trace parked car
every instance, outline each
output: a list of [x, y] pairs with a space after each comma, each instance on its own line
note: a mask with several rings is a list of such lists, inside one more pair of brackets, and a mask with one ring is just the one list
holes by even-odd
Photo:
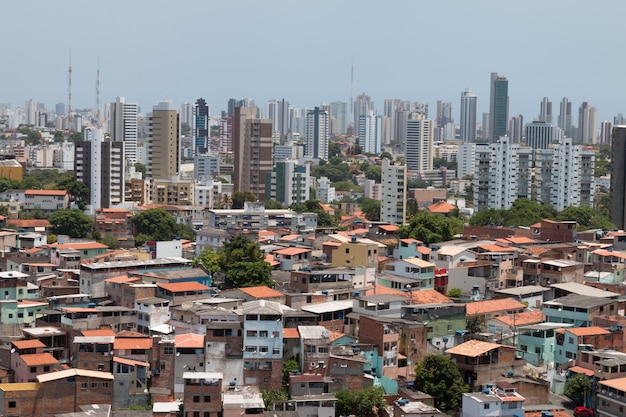
[[579, 406], [574, 409], [574, 416], [577, 417], [593, 417], [594, 413], [592, 409], [583, 406]]

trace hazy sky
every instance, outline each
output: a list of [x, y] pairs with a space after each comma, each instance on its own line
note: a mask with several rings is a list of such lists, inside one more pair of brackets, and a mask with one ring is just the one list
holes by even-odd
[[100, 61], [101, 104], [122, 96], [141, 105], [144, 112], [164, 98], [178, 103], [204, 97], [211, 106], [213, 115], [226, 108], [228, 98], [252, 97], [260, 104], [271, 98], [285, 98], [300, 108], [338, 100], [350, 100], [350, 63], [354, 55], [354, 97], [363, 91], [372, 96], [380, 113], [385, 97], [429, 102], [431, 118], [435, 116], [437, 100], [452, 101], [454, 118], [458, 121], [460, 92], [469, 87], [478, 94], [479, 112], [488, 111], [489, 79], [492, 71], [509, 77], [510, 114], [523, 114], [527, 122], [539, 115], [539, 102], [545, 95], [553, 101], [553, 113], [558, 115], [558, 102], [566, 95], [573, 103], [575, 119], [580, 102], [587, 101], [598, 108], [600, 121], [626, 111], [626, 79], [624, 46], [626, 0], [583, 1], [571, 0], [478, 1], [414, 0], [401, 1], [345, 0], [224, 0], [100, 0], [4, 0], [0, 20], [0, 100], [18, 107], [31, 97], [53, 109], [56, 102], [67, 102], [67, 68], [71, 48], [73, 73], [73, 108], [96, 107], [95, 83], [98, 56]]

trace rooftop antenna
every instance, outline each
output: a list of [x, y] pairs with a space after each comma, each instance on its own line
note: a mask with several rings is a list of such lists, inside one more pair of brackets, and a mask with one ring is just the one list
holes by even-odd
[[97, 59], [96, 87], [96, 106], [95, 117], [97, 125], [100, 126], [100, 79], [99, 60], [99, 56]]
[[68, 126], [71, 131], [72, 129], [73, 116], [72, 101], [72, 73], [71, 54], [71, 50], [70, 48], [69, 55], [68, 78]]

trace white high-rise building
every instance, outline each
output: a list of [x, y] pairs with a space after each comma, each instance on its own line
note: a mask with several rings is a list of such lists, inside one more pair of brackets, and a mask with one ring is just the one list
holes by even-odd
[[26, 120], [26, 124], [29, 125], [36, 125], [38, 122], [38, 102], [32, 99], [29, 99], [26, 103], [25, 108]]
[[138, 105], [135, 103], [127, 103], [123, 97], [117, 97], [115, 102], [110, 104], [110, 113], [109, 128], [108, 132], [111, 136], [112, 142], [124, 142], [124, 151], [126, 159], [133, 164], [138, 161], [137, 156], [138, 124]]
[[491, 145], [491, 154], [492, 162], [489, 168], [490, 187], [488, 208], [503, 209], [510, 209], [517, 196], [517, 175], [519, 166], [518, 153], [520, 145], [516, 143], [511, 143], [510, 137], [504, 136]]
[[601, 122], [600, 135], [600, 144], [605, 145], [610, 145], [611, 143], [612, 132], [613, 124], [611, 121], [605, 120]]
[[427, 119], [420, 115], [412, 115], [416, 118], [407, 119], [406, 134], [405, 160], [408, 171], [412, 172], [416, 172], [428, 170], [432, 170], [433, 164], [434, 121]]
[[571, 137], [572, 125], [572, 114], [571, 110], [572, 104], [566, 97], [561, 100], [560, 106], [560, 111], [558, 119], [558, 126], [563, 130], [565, 137]]
[[331, 103], [331, 112], [332, 120], [331, 135], [337, 135], [344, 134], [347, 132], [348, 124], [348, 106], [346, 102], [337, 101]]
[[545, 96], [540, 103], [540, 113], [538, 119], [539, 122], [543, 122], [551, 125], [553, 123], [552, 106], [552, 102]]
[[306, 113], [305, 132], [305, 157], [311, 159], [317, 159], [328, 160], [329, 126], [329, 115], [327, 111], [321, 110], [318, 106]]
[[597, 109], [584, 101], [579, 109], [578, 139], [578, 144], [597, 144]]
[[522, 114], [512, 116], [510, 120], [509, 119], [508, 135], [512, 143], [521, 143], [523, 140], [524, 129], [523, 118]]
[[457, 155], [457, 177], [461, 179], [467, 176], [472, 176], [475, 174], [476, 158], [476, 143], [464, 143], [459, 145]]
[[381, 154], [382, 136], [382, 116], [373, 114], [373, 111], [369, 111], [366, 115], [361, 115], [359, 118], [359, 122], [357, 134], [364, 153]]
[[354, 102], [353, 115], [353, 126], [355, 130], [358, 126], [359, 117], [362, 115], [368, 114], [368, 112], [374, 110], [374, 104], [372, 101], [370, 96], [364, 93], [362, 93], [356, 97]]
[[388, 158], [383, 158], [382, 162], [381, 177], [381, 206], [380, 221], [391, 224], [400, 225], [404, 224], [406, 217], [406, 210], [407, 170], [406, 165], [394, 165]]
[[560, 142], [563, 138], [563, 132], [561, 128], [557, 126], [554, 126], [546, 122], [536, 121], [525, 125], [525, 143], [530, 147], [534, 149], [547, 149], [551, 144]]
[[595, 154], [593, 150], [585, 150], [582, 145], [574, 145], [571, 138], [565, 138], [561, 144], [554, 145], [553, 152], [553, 161], [551, 180], [551, 198], [550, 203], [556, 210], [561, 211], [570, 206], [586, 206], [593, 207], [595, 190], [593, 176], [595, 161]]

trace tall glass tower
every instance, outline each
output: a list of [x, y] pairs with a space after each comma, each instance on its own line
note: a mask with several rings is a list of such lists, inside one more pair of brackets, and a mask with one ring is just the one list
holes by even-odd
[[489, 135], [490, 133], [489, 142], [496, 142], [501, 136], [505, 136], [507, 133], [509, 107], [508, 86], [508, 80], [505, 76], [501, 76], [496, 73], [492, 73], [491, 76], [490, 103], [490, 115], [489, 120], [490, 124]]

